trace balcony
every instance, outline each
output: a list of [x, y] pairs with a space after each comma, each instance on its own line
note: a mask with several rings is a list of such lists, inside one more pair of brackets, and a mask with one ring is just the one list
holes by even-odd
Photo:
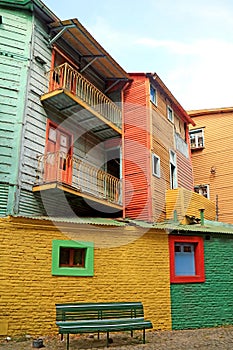
[[[110, 207], [116, 211], [122, 210], [122, 200], [121, 196], [122, 192], [121, 187], [121, 180], [98, 168], [89, 164], [83, 160], [66, 154], [62, 152], [57, 152], [55, 153], [49, 153], [39, 156], [36, 182], [33, 188], [33, 192], [43, 191], [56, 190], [56, 193], [62, 191], [72, 197], [72, 201], [76, 197], [82, 198], [82, 203], [87, 202], [95, 203], [101, 207]], [[51, 191], [53, 197], [55, 192]]]
[[104, 139], [110, 138], [115, 136], [121, 134], [122, 122], [122, 114], [121, 110], [118, 106], [96, 87], [91, 83], [76, 70], [67, 63], [65, 63], [51, 70], [47, 74], [47, 86], [48, 92], [41, 96], [41, 100], [45, 107], [50, 110], [50, 114], [59, 115], [63, 118], [74, 118], [75, 121], [86, 130], [91, 131], [96, 134], [99, 138]]

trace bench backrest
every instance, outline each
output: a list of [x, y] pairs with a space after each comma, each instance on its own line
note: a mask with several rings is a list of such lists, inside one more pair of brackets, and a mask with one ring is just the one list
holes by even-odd
[[112, 302], [110, 303], [80, 303], [60, 304], [56, 304], [56, 321], [76, 321], [81, 320], [102, 319], [125, 318], [135, 318], [144, 317], [143, 306], [141, 302]]

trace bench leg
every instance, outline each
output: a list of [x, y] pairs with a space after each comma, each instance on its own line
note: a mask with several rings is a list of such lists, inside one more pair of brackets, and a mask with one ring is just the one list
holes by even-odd
[[143, 330], [143, 344], [145, 344], [145, 327]]
[[98, 331], [98, 341], [100, 338], [100, 333]]
[[69, 334], [67, 334], [67, 350], [69, 350]]
[[131, 330], [131, 337], [133, 337], [133, 330]]
[[106, 344], [108, 348], [109, 345], [109, 332], [107, 332], [107, 343]]
[[61, 339], [59, 340], [63, 341], [64, 336], [65, 335], [61, 334]]

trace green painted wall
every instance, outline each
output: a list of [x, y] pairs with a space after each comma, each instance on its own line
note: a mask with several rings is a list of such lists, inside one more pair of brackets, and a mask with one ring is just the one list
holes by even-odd
[[30, 12], [13, 9], [15, 11], [5, 8], [1, 8], [2, 22], [0, 26], [0, 34], [1, 38], [0, 45], [0, 139], [0, 181], [2, 197], [7, 198], [7, 205], [6, 214], [13, 214], [17, 213], [16, 203], [16, 199], [18, 195], [17, 191], [19, 186], [18, 172], [21, 154], [22, 131], [25, 113], [25, 99], [27, 91], [27, 84], [28, 68], [30, 61], [30, 44], [32, 32], [32, 17]]
[[210, 240], [205, 240], [204, 246], [205, 252], [205, 269], [206, 283], [171, 284], [172, 325], [172, 329], [182, 329], [208, 327], [219, 325], [233, 324], [233, 236], [216, 236], [211, 236]]

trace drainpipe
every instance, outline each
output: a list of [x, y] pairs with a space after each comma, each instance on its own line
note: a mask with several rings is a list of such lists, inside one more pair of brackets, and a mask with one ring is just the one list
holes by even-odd
[[205, 209], [201, 208], [203, 209], [199, 209], [200, 213], [201, 226], [204, 226], [204, 213]]
[[176, 224], [178, 221], [178, 219], [177, 210], [174, 210], [173, 213], [173, 220]]

